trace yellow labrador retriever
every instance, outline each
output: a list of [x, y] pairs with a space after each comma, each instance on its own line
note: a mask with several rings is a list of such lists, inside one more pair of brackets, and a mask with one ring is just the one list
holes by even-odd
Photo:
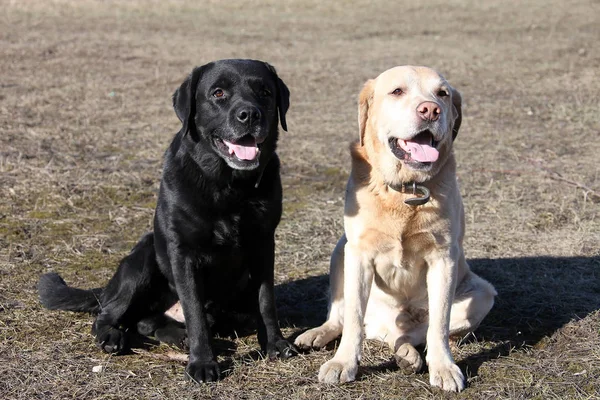
[[461, 124], [461, 96], [440, 74], [427, 67], [399, 66], [386, 71], [377, 78], [366, 83], [359, 97], [359, 122], [360, 140], [352, 146], [352, 171], [347, 185], [344, 222], [345, 230], [332, 255], [330, 269], [330, 300], [327, 320], [323, 325], [305, 332], [297, 338], [296, 345], [302, 348], [321, 348], [341, 334], [342, 338], [335, 356], [320, 367], [319, 381], [329, 383], [347, 382], [355, 379], [360, 358], [363, 336], [383, 341], [391, 347], [399, 365], [412, 367], [417, 372], [422, 366], [422, 360], [414, 346], [427, 343], [427, 360], [431, 385], [450, 391], [461, 391], [464, 387], [463, 374], [454, 362], [449, 346], [449, 337], [464, 335], [477, 327], [493, 305], [496, 292], [491, 284], [470, 271], [463, 252], [464, 212], [455, 173], [456, 165], [452, 145]]

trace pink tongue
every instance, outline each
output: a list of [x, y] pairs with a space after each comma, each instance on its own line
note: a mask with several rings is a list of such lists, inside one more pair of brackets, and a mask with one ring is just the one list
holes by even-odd
[[241, 160], [251, 160], [255, 159], [258, 153], [258, 149], [255, 142], [249, 143], [238, 144], [223, 140], [229, 149], [229, 154], [235, 154]]
[[438, 150], [433, 147], [429, 144], [425, 143], [420, 143], [416, 141], [405, 141], [399, 139], [398, 144], [402, 149], [410, 154], [410, 158], [416, 161], [423, 162], [435, 162], [438, 158], [439, 154]]

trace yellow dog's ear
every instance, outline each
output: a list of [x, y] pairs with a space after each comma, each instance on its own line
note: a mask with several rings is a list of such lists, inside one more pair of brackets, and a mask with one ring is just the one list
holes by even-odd
[[452, 130], [452, 140], [454, 140], [458, 134], [459, 129], [461, 125], [462, 119], [462, 97], [460, 93], [455, 89], [451, 88], [452, 95], [453, 113], [455, 118]]
[[364, 146], [364, 136], [369, 113], [369, 109], [373, 100], [375, 82], [372, 78], [365, 83], [363, 88], [360, 93], [359, 97], [358, 112], [358, 118], [360, 141], [360, 146]]

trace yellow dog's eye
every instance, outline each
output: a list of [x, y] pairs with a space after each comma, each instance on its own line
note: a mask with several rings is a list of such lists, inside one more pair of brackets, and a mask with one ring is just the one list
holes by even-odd
[[390, 94], [397, 96], [399, 96], [403, 94], [405, 92], [402, 89], [398, 88], [397, 88]]
[[218, 89], [213, 92], [213, 96], [216, 98], [220, 98], [224, 96], [224, 94], [223, 90], [219, 89]]
[[437, 94], [439, 98], [440, 97], [444, 97], [449, 96], [449, 92], [447, 91], [448, 90], [443, 89], [439, 90]]

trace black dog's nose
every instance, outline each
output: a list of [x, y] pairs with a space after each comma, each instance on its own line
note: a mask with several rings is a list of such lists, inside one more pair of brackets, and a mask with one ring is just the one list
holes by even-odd
[[246, 124], [251, 124], [256, 122], [260, 119], [261, 115], [260, 111], [254, 107], [243, 107], [237, 111], [237, 115], [236, 116], [239, 122]]

